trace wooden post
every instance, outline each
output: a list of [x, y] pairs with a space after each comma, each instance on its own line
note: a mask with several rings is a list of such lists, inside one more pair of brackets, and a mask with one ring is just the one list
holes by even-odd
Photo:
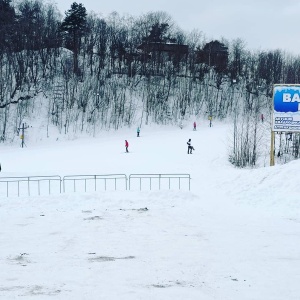
[[275, 144], [275, 132], [273, 131], [271, 131], [271, 140], [270, 155], [270, 166], [274, 166], [275, 164], [275, 155], [274, 150], [275, 152], [274, 148]]

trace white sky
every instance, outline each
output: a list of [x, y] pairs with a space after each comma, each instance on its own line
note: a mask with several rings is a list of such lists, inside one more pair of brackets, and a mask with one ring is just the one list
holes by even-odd
[[[76, 1], [85, 5], [88, 12], [93, 11], [107, 17], [111, 12], [116, 11], [121, 15], [128, 14], [135, 16], [140, 16], [148, 12], [159, 11], [163, 11], [169, 14], [181, 29], [188, 31], [195, 29], [202, 31], [208, 39], [219, 39], [223, 37], [229, 41], [233, 39], [240, 38], [246, 42], [246, 47], [251, 50], [268, 50], [281, 49], [296, 55], [300, 54], [300, 41], [298, 37], [300, 33], [299, 21], [300, 3], [298, 0], [287, 0], [283, 1], [275, 0], [270, 1], [262, 0], [229, 0], [225, 1], [221, 0], [171, 0], [143, 0], [132, 0], [128, 1], [120, 0], [103, 1], [93, 0]], [[72, 1], [61, 1], [56, 0], [57, 7], [63, 13], [70, 8]]]

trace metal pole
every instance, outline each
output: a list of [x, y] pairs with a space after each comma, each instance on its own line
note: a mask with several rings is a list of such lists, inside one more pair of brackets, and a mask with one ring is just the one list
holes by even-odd
[[22, 133], [21, 134], [21, 140], [22, 140], [21, 144], [22, 148], [23, 148], [25, 144], [24, 140], [25, 138], [24, 134], [25, 136], [25, 129], [29, 128], [30, 127], [26, 125], [26, 128], [25, 125], [26, 124], [22, 123], [22, 127], [17, 129], [20, 129]]
[[22, 149], [24, 145], [24, 122], [22, 125]]

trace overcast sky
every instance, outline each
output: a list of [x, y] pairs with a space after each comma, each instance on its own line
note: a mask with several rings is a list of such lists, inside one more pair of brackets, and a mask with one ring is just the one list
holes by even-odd
[[[78, 0], [77, 3], [82, 3], [89, 12], [100, 13], [103, 17], [107, 17], [110, 13], [114, 11], [118, 12], [121, 16], [127, 14], [137, 17], [149, 12], [162, 11], [168, 13], [182, 30], [189, 31], [196, 29], [200, 30], [209, 39], [219, 39], [223, 37], [230, 41], [237, 38], [241, 38], [246, 44], [247, 49], [252, 50], [269, 50], [280, 49], [296, 55], [300, 54], [300, 0], [198, 0], [111, 0], [107, 1], [93, 0]], [[62, 13], [69, 9], [71, 5], [74, 1], [64, 0], [54, 0], [57, 6]]]

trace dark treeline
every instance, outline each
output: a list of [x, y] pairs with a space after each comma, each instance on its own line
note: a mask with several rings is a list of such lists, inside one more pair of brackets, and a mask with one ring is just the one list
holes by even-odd
[[17, 133], [24, 119], [44, 113], [48, 123], [56, 126], [63, 134], [70, 131], [94, 134], [102, 129], [117, 129], [122, 126], [141, 125], [149, 122], [178, 124], [180, 120], [191, 117], [211, 116], [215, 119], [233, 118], [234, 122], [234, 131], [233, 148], [230, 158], [235, 165], [255, 165], [258, 137], [257, 128], [258, 116], [262, 113], [269, 122], [272, 107], [272, 92], [274, 83], [300, 83], [300, 59], [280, 50], [251, 52], [246, 49], [245, 42], [238, 38], [232, 41], [207, 41], [202, 31], [183, 32], [166, 12], [151, 12], [138, 18], [122, 17], [115, 13], [103, 18], [96, 14], [87, 12], [83, 5], [74, 2], [63, 16], [53, 4], [47, 4], [39, 0], [20, 0], [14, 7], [10, 0], [0, 0], [0, 138], [3, 142]]

